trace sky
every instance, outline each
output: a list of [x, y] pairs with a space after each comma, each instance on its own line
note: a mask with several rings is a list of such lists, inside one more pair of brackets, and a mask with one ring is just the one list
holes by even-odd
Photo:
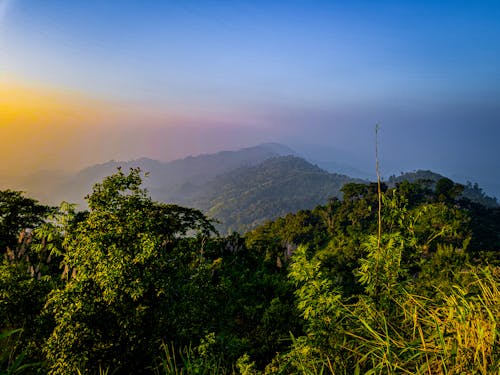
[[243, 147], [271, 141], [286, 144], [314, 160], [339, 161], [363, 170], [374, 169], [374, 124], [380, 124], [379, 138], [381, 166], [384, 175], [419, 169], [428, 169], [480, 183], [488, 193], [500, 194], [500, 1], [382, 1], [272, 1], [263, 1], [43, 0], [0, 0], [0, 176], [44, 169], [74, 170], [109, 160], [129, 160], [145, 156], [166, 161], [189, 155]]

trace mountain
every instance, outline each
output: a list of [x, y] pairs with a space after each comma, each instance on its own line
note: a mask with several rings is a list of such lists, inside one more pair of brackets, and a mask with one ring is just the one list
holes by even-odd
[[[332, 173], [298, 156], [291, 148], [275, 143], [268, 143], [244, 149], [192, 156], [168, 162], [163, 162], [146, 158], [125, 162], [112, 161], [88, 167], [73, 175], [51, 172], [41, 172], [18, 181], [17, 185], [8, 187], [18, 190], [22, 190], [45, 203], [57, 205], [63, 200], [79, 204], [79, 209], [86, 209], [84, 197], [90, 192], [93, 184], [114, 173], [120, 166], [125, 172], [130, 168], [138, 167], [149, 175], [143, 182], [154, 200], [198, 208], [211, 217], [220, 221], [218, 227], [223, 234], [232, 231], [245, 232], [265, 222], [298, 210], [309, 209], [326, 203], [329, 198], [341, 196], [341, 189], [344, 184], [351, 182], [365, 183], [368, 181], [349, 177], [346, 173], [340, 174], [342, 168], [337, 169], [337, 173]], [[429, 171], [420, 170], [390, 177], [387, 182], [390, 187], [404, 180], [412, 182], [426, 180], [431, 188], [445, 176]], [[463, 190], [463, 196], [489, 207], [497, 207], [498, 203], [495, 198], [488, 197], [477, 184], [468, 183]]]
[[196, 156], [192, 156], [168, 162], [163, 162], [146, 158], [125, 162], [111, 161], [86, 168], [73, 175], [58, 175], [56, 179], [48, 172], [26, 177], [19, 181], [10, 188], [20, 189], [24, 191], [45, 203], [58, 204], [62, 201], [77, 203], [82, 207], [86, 206], [84, 198], [91, 190], [93, 185], [114, 172], [120, 167], [125, 171], [129, 169], [138, 167], [149, 174], [144, 183], [154, 199], [167, 202], [176, 201], [184, 201], [189, 197], [190, 191], [196, 191], [216, 176], [243, 166], [255, 165], [267, 159], [278, 156], [294, 154], [294, 151], [287, 147], [276, 143], [266, 143], [234, 151], [223, 151], [213, 154], [204, 154]]
[[329, 173], [299, 157], [289, 155], [268, 159], [257, 165], [242, 167], [217, 177], [206, 186], [198, 197], [192, 202], [194, 207], [199, 208], [210, 216], [221, 221], [219, 228], [222, 232], [229, 232], [234, 231], [245, 232], [256, 227], [266, 221], [300, 210], [313, 208], [321, 204], [325, 204], [329, 198], [336, 197], [340, 198], [342, 194], [340, 190], [344, 184], [351, 182], [364, 182], [341, 174]]
[[[388, 184], [391, 187], [405, 180], [409, 182], [427, 181], [430, 188], [434, 188], [437, 181], [446, 177], [440, 174], [427, 170], [416, 170], [418, 171], [403, 173], [399, 176], [394, 176], [389, 177]], [[467, 198], [474, 202], [479, 203], [490, 208], [499, 207], [498, 200], [485, 194], [481, 187], [476, 183], [467, 182], [464, 186], [464, 191], [460, 194], [465, 198]]]

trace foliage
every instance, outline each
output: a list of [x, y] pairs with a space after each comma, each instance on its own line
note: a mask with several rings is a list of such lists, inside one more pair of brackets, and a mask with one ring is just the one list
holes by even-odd
[[185, 346], [178, 350], [172, 345], [162, 344], [162, 351], [159, 362], [154, 369], [154, 374], [169, 374], [173, 375], [190, 374], [227, 374], [232, 373], [224, 365], [220, 358], [216, 357], [212, 351], [216, 341], [215, 334], [211, 333], [201, 339], [200, 344], [194, 348], [191, 345]]
[[209, 215], [221, 221], [220, 227], [222, 233], [231, 233], [232, 231], [245, 232], [253, 229], [270, 219], [274, 219], [299, 210], [311, 209], [334, 196], [341, 197], [341, 186], [354, 180], [347, 176], [329, 173], [303, 159], [293, 156], [284, 156], [269, 159], [256, 166], [246, 166], [219, 176], [204, 187], [205, 193], [199, 196], [192, 204], [205, 211]]
[[16, 330], [11, 330], [4, 333], [0, 333], [0, 375], [7, 375], [21, 373], [31, 367], [35, 366], [35, 364], [29, 364], [25, 363], [25, 359], [26, 353], [24, 352], [17, 354], [16, 351], [19, 341], [19, 335], [22, 330], [20, 329], [14, 329]]
[[0, 254], [3, 254], [8, 248], [13, 249], [17, 246], [19, 237], [22, 231], [33, 229], [43, 222], [46, 215], [50, 212], [51, 208], [40, 204], [35, 200], [24, 196], [22, 192], [8, 190], [0, 191]]
[[[454, 253], [452, 244], [464, 238], [459, 229], [460, 215], [448, 215], [453, 208], [434, 203], [425, 204], [409, 210], [405, 199], [394, 191], [384, 197], [385, 207], [391, 211], [384, 215], [384, 226], [391, 228], [391, 232], [385, 232], [379, 242], [376, 236], [368, 234], [365, 244], [366, 255], [361, 259], [356, 274], [363, 288], [360, 294], [345, 297], [332, 278], [328, 277], [317, 256], [307, 259], [307, 250], [302, 246], [295, 254], [289, 275], [298, 287], [296, 291], [297, 305], [306, 322], [306, 336], [299, 337], [288, 354], [282, 358], [278, 366], [279, 372], [293, 373], [304, 370], [304, 364], [308, 365], [307, 372], [329, 369], [333, 373], [400, 373], [495, 373], [499, 368], [500, 359], [498, 355], [499, 335], [496, 319], [500, 313], [499, 268], [480, 268], [469, 266], [466, 259], [447, 265], [442, 263], [443, 258]], [[455, 272], [430, 276], [425, 256], [431, 244], [442, 240], [428, 257], [440, 259], [441, 272], [447, 268]], [[419, 262], [422, 270], [415, 274], [411, 262]], [[433, 280], [432, 291], [421, 289]], [[448, 283], [443, 282], [448, 277]]]
[[[34, 363], [43, 363], [44, 356], [41, 351], [40, 343], [44, 341], [52, 329], [52, 317], [43, 314], [44, 306], [51, 291], [62, 283], [60, 265], [62, 254], [54, 248], [61, 246], [62, 236], [61, 231], [63, 226], [58, 227], [58, 218], [67, 215], [58, 209], [40, 206], [30, 199], [24, 197], [16, 203], [23, 205], [22, 209], [17, 208], [13, 211], [22, 212], [23, 217], [27, 218], [26, 224], [18, 223], [19, 237], [15, 246], [7, 250], [0, 262], [0, 330], [5, 332], [20, 329], [14, 346], [12, 342], [5, 343], [11, 348], [12, 355], [23, 358], [23, 362]], [[9, 194], [18, 197], [22, 196]], [[23, 369], [28, 368], [23, 365]], [[16, 215], [7, 215], [11, 217]]]
[[402, 183], [406, 182], [414, 186], [419, 185], [424, 186], [429, 190], [441, 190], [441, 188], [437, 188], [438, 181], [441, 181], [441, 185], [446, 184], [453, 190], [455, 198], [465, 199], [488, 208], [500, 207], [496, 198], [487, 196], [477, 183], [472, 184], [469, 180], [465, 185], [459, 185], [454, 183], [450, 184], [451, 180], [441, 175], [428, 170], [418, 170], [414, 172], [403, 173], [399, 176], [392, 175], [388, 181], [389, 186], [393, 187]]
[[460, 195], [461, 186], [443, 178], [432, 183], [400, 181], [381, 186], [381, 235], [378, 230], [378, 184], [353, 183], [343, 186], [343, 199], [331, 198], [325, 205], [292, 213], [262, 225], [243, 235], [217, 236], [212, 222], [197, 210], [153, 201], [142, 187], [142, 173], [135, 169], [126, 174], [120, 170], [96, 185], [88, 198], [90, 212], [78, 212], [66, 202], [57, 208], [44, 207], [16, 192], [3, 193], [1, 237], [7, 239], [0, 267], [0, 368], [2, 372], [67, 374], [71, 373], [260, 374], [443, 373], [497, 373], [500, 367], [498, 318], [500, 314], [499, 271], [500, 228], [499, 209], [474, 203]]
[[[73, 372], [76, 368], [96, 371], [99, 366], [141, 371], [151, 363], [162, 339], [171, 339], [180, 334], [172, 325], [172, 319], [190, 319], [192, 311], [186, 311], [180, 316], [171, 315], [167, 306], [171, 305], [180, 291], [192, 292], [193, 288], [186, 278], [189, 268], [192, 279], [202, 278], [208, 269], [203, 258], [203, 239], [214, 229], [209, 221], [198, 211], [153, 202], [140, 187], [141, 179], [139, 170], [132, 170], [127, 176], [120, 171], [95, 186], [92, 194], [88, 197], [90, 213], [64, 240], [66, 251], [64, 263], [75, 272], [63, 288], [54, 290], [48, 302], [48, 309], [55, 319], [56, 326], [46, 345], [47, 358], [54, 374]], [[185, 237], [192, 231], [196, 238]], [[193, 303], [194, 315], [199, 305]]]

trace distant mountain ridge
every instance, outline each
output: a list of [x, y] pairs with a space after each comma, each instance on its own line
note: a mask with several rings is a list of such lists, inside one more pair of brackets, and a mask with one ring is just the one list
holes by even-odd
[[[197, 208], [201, 210], [209, 216], [220, 221], [218, 227], [223, 234], [232, 231], [243, 232], [252, 229], [266, 221], [300, 210], [313, 208], [326, 203], [329, 198], [336, 197], [340, 198], [343, 185], [350, 182], [367, 183], [366, 179], [353, 178], [345, 174], [329, 172], [299, 156], [291, 149], [278, 143], [267, 143], [234, 151], [222, 151], [217, 153], [192, 156], [168, 162], [145, 158], [124, 162], [112, 161], [88, 167], [73, 175], [45, 172], [32, 175], [20, 182], [21, 188], [14, 187], [46, 203], [58, 205], [62, 200], [79, 204], [79, 209], [86, 209], [84, 197], [91, 192], [93, 184], [116, 172], [120, 166], [125, 172], [130, 168], [139, 168], [149, 174], [144, 180], [144, 185], [149, 191], [154, 200]], [[431, 188], [443, 175], [429, 171], [420, 170], [390, 177], [386, 182], [391, 186], [406, 180], [412, 182], [427, 181]], [[478, 185], [469, 183], [464, 187], [463, 196], [489, 207], [498, 207], [497, 199], [487, 196]]]
[[223, 151], [212, 154], [202, 154], [166, 162], [145, 158], [129, 161], [112, 161], [87, 167], [74, 175], [60, 176], [53, 185], [46, 179], [40, 178], [36, 181], [25, 179], [31, 183], [23, 189], [36, 198], [51, 204], [57, 204], [63, 201], [73, 202], [85, 207], [86, 203], [84, 197], [90, 192], [93, 185], [112, 173], [116, 172], [119, 167], [126, 171], [130, 168], [139, 168], [150, 175], [144, 181], [145, 187], [150, 191], [154, 199], [168, 202], [181, 199], [184, 187], [191, 186], [197, 187], [202, 186], [218, 175], [243, 166], [255, 165], [267, 159], [278, 156], [294, 154], [293, 150], [283, 145], [275, 143], [265, 143], [255, 146], [233, 151]]

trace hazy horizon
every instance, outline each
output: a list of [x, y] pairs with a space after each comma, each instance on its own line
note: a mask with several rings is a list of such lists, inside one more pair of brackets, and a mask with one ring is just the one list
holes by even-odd
[[75, 170], [111, 160], [130, 160], [145, 157], [166, 161], [192, 155], [242, 148], [265, 142], [283, 143], [314, 161], [340, 162], [371, 174], [374, 162], [374, 126], [380, 123], [380, 158], [384, 176], [419, 169], [429, 169], [449, 176], [480, 183], [487, 193], [500, 195], [500, 159], [497, 145], [500, 135], [500, 3], [492, 1], [463, 2], [391, 1], [372, 2], [300, 1], [168, 2], [27, 0], [0, 0], [0, 176], [26, 174], [40, 170]]

